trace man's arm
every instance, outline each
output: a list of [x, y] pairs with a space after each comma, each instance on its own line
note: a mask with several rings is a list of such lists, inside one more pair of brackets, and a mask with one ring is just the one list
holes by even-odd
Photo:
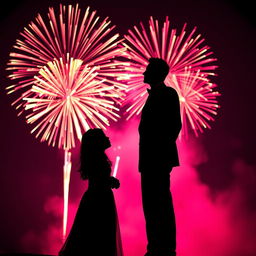
[[159, 111], [159, 121], [161, 124], [161, 129], [162, 137], [167, 139], [173, 142], [175, 142], [178, 136], [181, 129], [181, 122], [180, 109], [179, 98], [177, 93], [174, 89], [170, 88], [169, 87], [167, 91], [166, 89], [166, 94], [164, 94], [161, 101], [159, 101], [159, 105], [161, 109]]

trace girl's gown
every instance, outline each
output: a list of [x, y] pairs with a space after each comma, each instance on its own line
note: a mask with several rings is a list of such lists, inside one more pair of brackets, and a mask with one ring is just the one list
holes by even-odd
[[110, 174], [111, 170], [108, 164], [95, 164], [95, 168], [89, 177], [89, 185], [88, 189], [84, 194], [80, 202], [72, 228], [64, 244], [59, 253], [62, 256], [123, 256], [122, 246], [118, 219], [114, 197], [110, 184]]

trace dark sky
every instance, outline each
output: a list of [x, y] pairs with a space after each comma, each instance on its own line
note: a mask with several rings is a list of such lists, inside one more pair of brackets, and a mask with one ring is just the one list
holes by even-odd
[[[142, 21], [146, 23], [150, 15], [161, 20], [168, 15], [172, 25], [179, 28], [187, 21], [189, 29], [198, 26], [198, 32], [203, 35], [218, 61], [217, 77], [213, 79], [219, 86], [219, 90], [222, 95], [220, 99], [221, 108], [211, 130], [207, 131], [199, 138], [207, 149], [210, 156], [210, 160], [199, 168], [199, 174], [202, 182], [210, 187], [213, 195], [217, 194], [231, 186], [234, 178], [231, 170], [235, 159], [242, 159], [244, 163], [252, 167], [252, 180], [255, 179], [256, 153], [255, 147], [256, 143], [255, 98], [256, 93], [255, 72], [256, 46], [255, 20], [251, 1], [185, 1], [159, 0], [155, 1], [145, 0], [115, 1], [89, 0], [87, 1], [78, 1], [81, 7], [90, 6], [98, 11], [99, 16], [109, 16], [112, 22], [117, 25], [121, 34], [125, 34], [128, 29]], [[58, 181], [62, 171], [62, 154], [57, 149], [49, 147], [44, 143], [40, 143], [31, 135], [23, 117], [16, 117], [17, 113], [11, 105], [14, 96], [5, 94], [5, 87], [10, 83], [6, 78], [5, 68], [9, 53], [20, 31], [34, 18], [37, 13], [46, 13], [49, 6], [58, 6], [59, 1], [12, 1], [8, 0], [0, 10], [0, 36], [1, 40], [0, 57], [1, 78], [0, 91], [1, 130], [0, 179], [0, 200], [1, 204], [0, 233], [0, 253], [6, 251], [21, 250], [17, 241], [30, 226], [40, 231], [49, 220], [40, 212], [40, 207], [44, 202], [46, 197], [51, 194], [62, 195], [62, 184]], [[245, 191], [245, 208], [250, 212], [256, 213], [255, 191], [242, 183]], [[62, 1], [62, 3], [74, 3], [74, 1]]]

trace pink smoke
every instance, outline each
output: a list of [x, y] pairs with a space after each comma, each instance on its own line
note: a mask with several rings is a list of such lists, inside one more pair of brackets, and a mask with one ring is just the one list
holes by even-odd
[[[232, 168], [235, 178], [232, 187], [212, 198], [211, 189], [200, 181], [197, 168], [201, 164], [207, 162], [210, 157], [198, 138], [187, 141], [178, 141], [181, 166], [174, 169], [171, 175], [171, 189], [173, 196], [177, 226], [177, 256], [252, 256], [256, 249], [256, 226], [255, 215], [249, 215], [244, 204], [245, 188], [253, 190], [255, 182], [255, 167], [247, 164], [241, 159], [237, 159], [233, 164]], [[112, 146], [107, 152], [113, 163], [118, 154], [121, 158], [117, 175], [121, 183], [120, 189], [114, 191], [119, 218], [125, 256], [141, 256], [145, 251], [146, 245], [145, 224], [142, 209], [140, 186], [140, 176], [137, 168], [138, 158], [138, 134], [137, 130], [138, 120], [133, 120], [121, 129], [113, 128], [106, 131], [112, 142]], [[48, 198], [44, 206], [45, 213], [54, 217], [55, 221], [49, 224], [44, 231], [39, 234], [32, 230], [26, 233], [21, 241], [26, 251], [56, 255], [62, 244], [61, 237], [63, 200], [56, 196]], [[69, 232], [80, 198], [86, 187], [84, 181], [75, 181], [79, 197], [70, 198], [68, 228]], [[79, 157], [77, 149], [75, 159]]]

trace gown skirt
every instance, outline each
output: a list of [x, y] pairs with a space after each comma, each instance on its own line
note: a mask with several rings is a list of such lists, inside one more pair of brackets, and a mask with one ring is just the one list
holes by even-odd
[[105, 187], [89, 186], [88, 190], [84, 194], [81, 200], [74, 220], [73, 225], [67, 238], [59, 253], [60, 256], [123, 256], [122, 244], [114, 196], [111, 188]]

